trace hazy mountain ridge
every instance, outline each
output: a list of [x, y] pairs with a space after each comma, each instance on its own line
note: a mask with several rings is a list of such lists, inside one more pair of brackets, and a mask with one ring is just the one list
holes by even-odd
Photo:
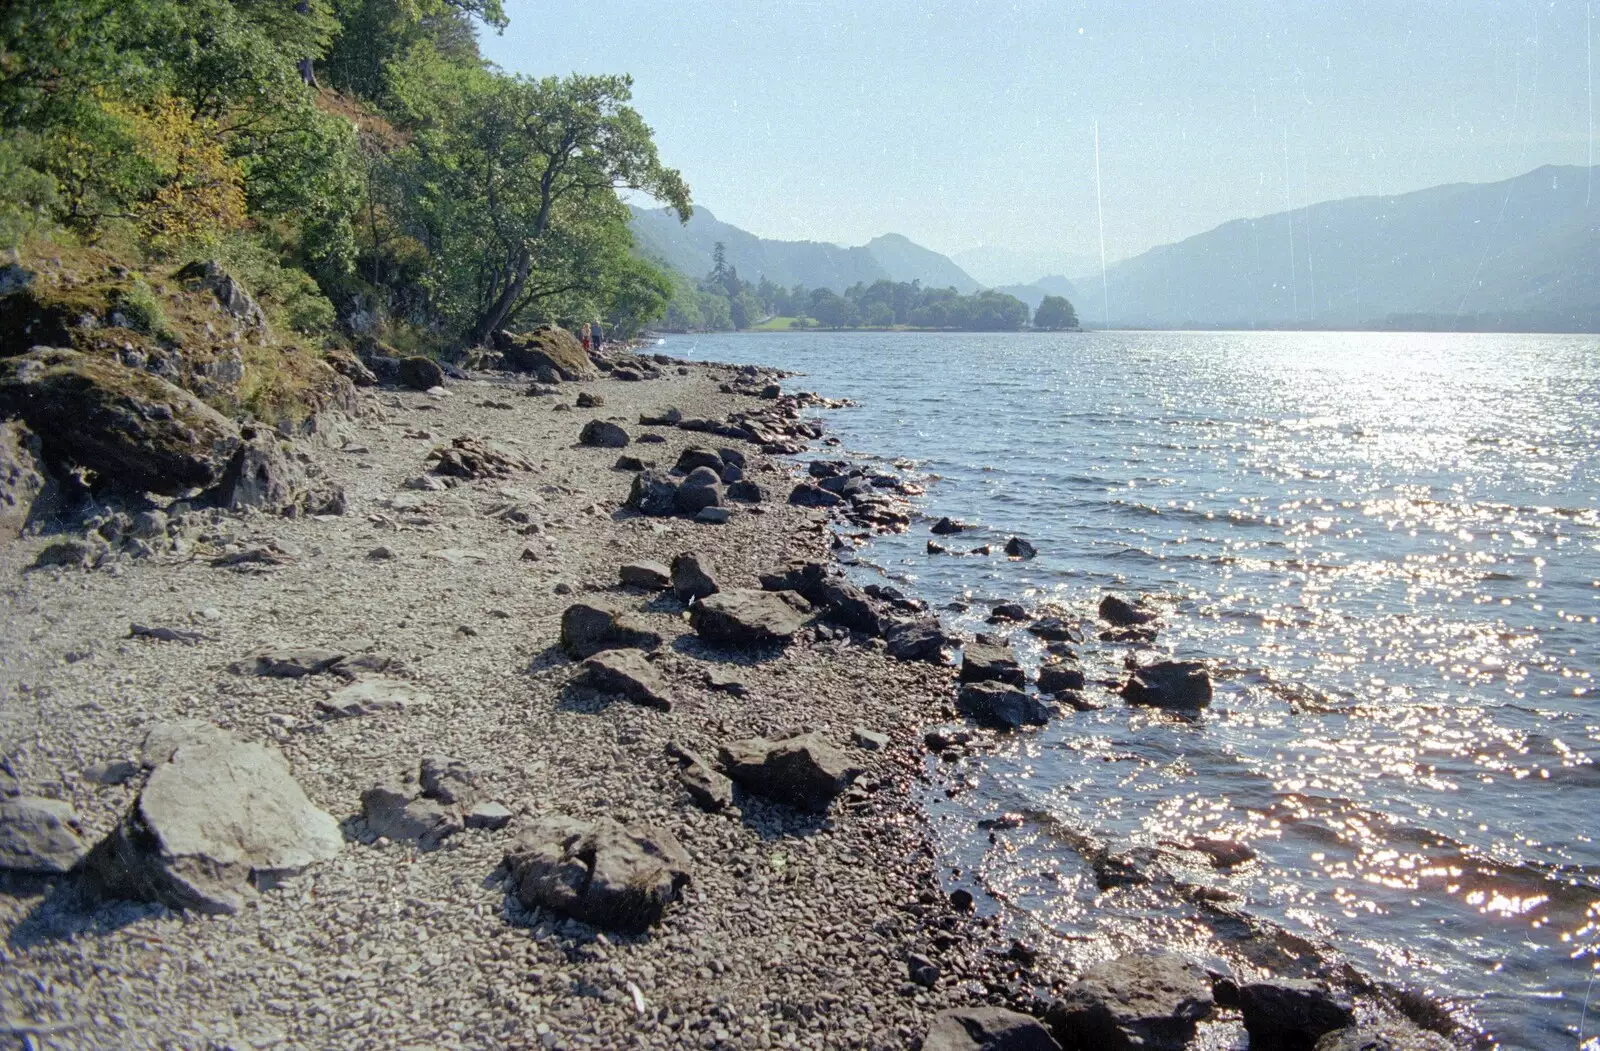
[[[1253, 219], [1235, 220], [1175, 244], [1160, 246], [1108, 269], [1109, 322], [1112, 327], [1438, 327], [1594, 330], [1600, 325], [1600, 200], [1587, 204], [1589, 171], [1581, 167], [1547, 166], [1499, 183], [1446, 185], [1400, 195], [1347, 198]], [[1106, 323], [1100, 303], [1078, 303], [1086, 324]], [[1078, 279], [1083, 287], [1098, 283], [1099, 274]]]

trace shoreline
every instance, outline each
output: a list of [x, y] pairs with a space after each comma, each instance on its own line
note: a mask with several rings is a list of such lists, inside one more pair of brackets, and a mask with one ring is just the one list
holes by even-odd
[[[496, 374], [450, 383], [445, 396], [390, 390], [361, 394], [364, 410], [341, 450], [312, 453], [350, 503], [343, 516], [217, 515], [193, 554], [119, 561], [112, 570], [25, 569], [51, 538], [25, 538], [0, 550], [8, 594], [3, 753], [22, 791], [72, 803], [86, 844], [108, 834], [133, 802], [143, 775], [117, 782], [106, 771], [137, 764], [143, 735], [158, 722], [196, 718], [281, 749], [310, 800], [342, 823], [347, 841], [338, 856], [251, 898], [237, 915], [208, 917], [129, 902], [91, 907], [65, 878], [5, 877], [0, 992], [7, 1023], [40, 1046], [143, 1046], [160, 1043], [351, 1047], [463, 1043], [518, 1047], [677, 1046], [907, 1046], [942, 1008], [987, 1000], [991, 985], [977, 922], [954, 910], [939, 890], [915, 790], [922, 763], [921, 726], [948, 713], [951, 668], [895, 661], [838, 631], [808, 628], [782, 653], [712, 652], [688, 631], [681, 602], [619, 588], [618, 565], [695, 551], [708, 555], [725, 587], [751, 587], [792, 560], [829, 561], [827, 512], [784, 504], [791, 472], [742, 442], [769, 500], [720, 526], [619, 514], [633, 474], [612, 468], [618, 451], [572, 445], [585, 422], [601, 418], [666, 440], [626, 448], [670, 466], [680, 450], [713, 437], [634, 422], [669, 405], [713, 418], [769, 404], [717, 388], [749, 377], [733, 367], [684, 362], [657, 379], [560, 384], [553, 396], [523, 397], [525, 379]], [[518, 829], [553, 813], [650, 821], [672, 831], [690, 856], [693, 882], [654, 932], [615, 936], [543, 913], [519, 914], [495, 876]], [[741, 792], [733, 812], [702, 814], [677, 784], [669, 743], [714, 754], [720, 742], [815, 729], [866, 771], [824, 820]], [[471, 767], [484, 794], [513, 812], [506, 831], [464, 830], [430, 853], [406, 842], [362, 842], [362, 794], [375, 783], [436, 754]], [[556, 648], [563, 608], [588, 597], [624, 603], [666, 638], [654, 662], [675, 704], [665, 713], [568, 684], [577, 665]], [[319, 713], [337, 682], [242, 677], [227, 668], [267, 644], [397, 654], [419, 699], [409, 710], [336, 718]], [[535, 468], [432, 492], [407, 489], [431, 449], [459, 435], [493, 438]], [[208, 554], [266, 546], [280, 557], [259, 573], [211, 565]], [[196, 645], [128, 637], [133, 622], [200, 630]], [[944, 973], [931, 989], [908, 980], [907, 957], [930, 954]], [[851, 745], [856, 726], [890, 737], [882, 753]], [[744, 697], [707, 687], [711, 670], [743, 680]], [[580, 391], [604, 397], [598, 409], [556, 409]], [[508, 501], [532, 520], [515, 528]]]

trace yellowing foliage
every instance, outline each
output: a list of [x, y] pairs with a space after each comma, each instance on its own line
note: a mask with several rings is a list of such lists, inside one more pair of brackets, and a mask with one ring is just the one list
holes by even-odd
[[224, 151], [216, 126], [211, 121], [195, 118], [185, 105], [170, 95], [138, 108], [107, 102], [106, 109], [123, 122], [142, 159], [152, 167], [155, 179], [133, 208], [133, 216], [156, 250], [172, 253], [187, 245], [214, 241], [226, 233], [243, 227], [248, 215], [241, 168]]

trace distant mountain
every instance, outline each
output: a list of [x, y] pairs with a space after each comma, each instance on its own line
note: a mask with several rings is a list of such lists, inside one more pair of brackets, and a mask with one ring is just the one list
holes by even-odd
[[[1567, 330], [1600, 331], [1600, 198], [1586, 205], [1587, 168], [1547, 166], [1500, 183], [1447, 185], [1395, 196], [1347, 198], [1259, 218], [1233, 221], [1179, 243], [1159, 247], [1111, 267], [1107, 275], [1110, 325], [1125, 327], [1359, 327]], [[1086, 326], [1104, 323], [1099, 295], [1076, 304]], [[1079, 279], [1083, 288], [1099, 285], [1099, 273]]]
[[705, 207], [697, 205], [689, 224], [680, 224], [674, 212], [632, 208], [632, 231], [641, 250], [697, 280], [711, 270], [715, 243], [723, 242], [728, 262], [747, 280], [757, 282], [763, 277], [787, 288], [799, 283], [809, 288], [827, 287], [839, 293], [859, 282], [921, 280], [925, 287], [955, 287], [964, 294], [979, 290], [979, 284], [947, 258], [896, 234], [883, 235], [861, 247], [844, 247], [824, 242], [767, 240], [719, 220]]
[[944, 255], [918, 245], [900, 234], [888, 234], [873, 239], [865, 247], [884, 268], [892, 280], [899, 282], [920, 281], [924, 287], [941, 288], [953, 287], [962, 294], [970, 294], [980, 290], [982, 286], [961, 268]]
[[1031, 284], [1041, 274], [1086, 273], [1093, 269], [1098, 273], [1099, 257], [1055, 249], [1016, 249], [985, 245], [950, 254], [950, 258], [978, 281], [989, 287], [998, 287]]
[[1031, 310], [1036, 310], [1046, 295], [1061, 296], [1071, 301], [1079, 314], [1083, 314], [1083, 306], [1077, 302], [1078, 293], [1072, 283], [1062, 276], [1053, 275], [1028, 284], [1016, 284], [999, 286], [997, 290], [1011, 295], [1028, 304]]

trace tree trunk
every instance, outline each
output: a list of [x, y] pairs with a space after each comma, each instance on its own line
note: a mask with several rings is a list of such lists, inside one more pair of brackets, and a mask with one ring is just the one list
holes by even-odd
[[492, 335], [503, 326], [522, 292], [530, 275], [532, 262], [531, 253], [525, 248], [520, 251], [516, 268], [495, 300], [483, 313], [473, 327], [472, 336], [475, 345], [486, 345], [490, 343]]

